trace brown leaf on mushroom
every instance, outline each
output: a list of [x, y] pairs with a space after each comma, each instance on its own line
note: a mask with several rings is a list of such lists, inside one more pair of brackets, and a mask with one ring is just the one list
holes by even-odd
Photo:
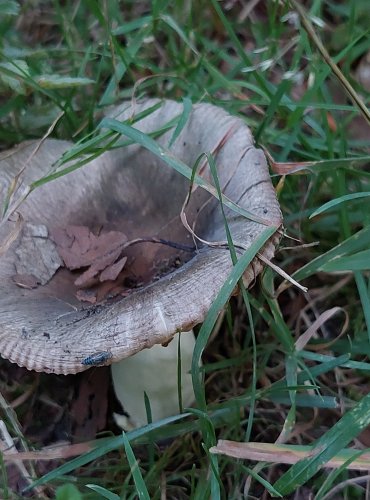
[[[73, 271], [77, 269], [87, 268], [82, 274], [75, 279], [74, 284], [80, 288], [88, 288], [105, 281], [115, 281], [127, 262], [127, 257], [120, 257], [125, 243], [127, 242], [127, 237], [123, 232], [117, 231], [101, 231], [99, 235], [95, 235], [88, 227], [84, 226], [69, 225], [64, 228], [56, 228], [51, 231], [51, 235], [56, 245], [57, 250], [65, 265], [69, 270]], [[98, 290], [96, 288], [88, 291], [78, 290], [76, 297], [81, 301], [86, 301], [93, 304], [96, 303]], [[104, 297], [99, 293], [101, 301]]]
[[81, 226], [69, 225], [64, 228], [56, 228], [51, 230], [51, 236], [57, 246], [58, 253], [63, 260], [66, 267], [71, 270], [92, 266], [96, 272], [91, 272], [92, 278], [99, 272], [115, 262], [122, 250], [123, 244], [128, 240], [124, 233], [117, 231], [102, 232], [97, 237], [87, 226]]

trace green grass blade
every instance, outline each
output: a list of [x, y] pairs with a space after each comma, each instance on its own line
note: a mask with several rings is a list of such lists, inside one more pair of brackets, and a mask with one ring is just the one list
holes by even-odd
[[[230, 38], [234, 45], [236, 51], [243, 62], [248, 66], [253, 65], [238, 37], [234, 30], [232, 25], [224, 13], [222, 8], [217, 0], [211, 0], [213, 7], [225, 28]], [[268, 84], [266, 80], [258, 71], [254, 71], [253, 74], [258, 84], [269, 97], [271, 97], [271, 89], [272, 85]]]
[[[67, 474], [80, 467], [116, 449], [120, 448], [123, 444], [123, 436], [118, 436], [106, 439], [103, 443], [99, 443], [98, 447], [78, 457], [73, 459], [36, 480], [29, 486], [24, 489], [25, 492], [37, 486], [53, 481], [63, 475]], [[184, 414], [168, 417], [157, 422], [153, 423], [132, 431], [126, 434], [126, 438], [132, 441], [136, 440], [150, 432], [157, 430], [166, 425], [183, 419], [189, 416], [189, 412]]]
[[120, 500], [120, 496], [116, 494], [111, 492], [105, 488], [102, 487], [98, 485], [92, 484], [85, 484], [87, 485], [85, 486], [94, 491], [102, 497], [108, 500]]
[[337, 469], [333, 469], [327, 476], [324, 481], [317, 493], [314, 500], [322, 500], [326, 492], [328, 492], [334, 483], [335, 479], [342, 473], [346, 473], [348, 466], [359, 458], [366, 452], [370, 450], [364, 450], [358, 450], [360, 451], [352, 450], [342, 450], [345, 451], [351, 451], [351, 456], [347, 460], [343, 460], [343, 463]]
[[319, 354], [314, 352], [308, 351], [300, 351], [298, 355], [303, 358], [306, 359], [317, 361], [321, 363], [336, 362], [336, 364], [332, 365], [330, 369], [331, 371], [335, 367], [340, 366], [348, 368], [369, 371], [370, 369], [370, 363], [363, 362], [357, 361], [350, 361], [350, 354], [345, 354], [336, 358], [337, 357], [327, 355]]
[[170, 28], [174, 30], [183, 42], [197, 55], [199, 55], [199, 53], [194, 45], [188, 38], [178, 24], [174, 19], [174, 18], [168, 15], [161, 14], [159, 17], [162, 21], [166, 23]]
[[281, 100], [290, 86], [290, 82], [288, 80], [284, 80], [276, 90], [274, 94], [271, 96], [271, 100], [267, 109], [264, 117], [256, 131], [254, 135], [256, 143], [258, 144], [262, 134], [266, 126], [270, 123], [274, 116], [277, 109], [281, 102]]
[[1, 10], [1, 14], [4, 16], [16, 16], [18, 15], [20, 10], [20, 6], [18, 2], [15, 0], [4, 0], [2, 1]]
[[364, 276], [359, 272], [355, 272], [354, 275], [357, 287], [361, 302], [363, 312], [366, 324], [367, 334], [368, 332], [369, 343], [370, 341], [370, 296], [368, 287], [366, 284]]
[[218, 316], [228, 301], [230, 296], [246, 269], [257, 253], [267, 241], [275, 233], [275, 228], [264, 228], [261, 233], [253, 242], [247, 251], [241, 256], [231, 272], [209, 310], [198, 335], [193, 355], [192, 366], [193, 383], [196, 400], [199, 408], [205, 409], [206, 405], [204, 393], [204, 389], [199, 372], [199, 364], [210, 335]]
[[[239, 280], [239, 285], [243, 299], [247, 312], [249, 324], [251, 332], [253, 359], [252, 370], [252, 375], [248, 421], [245, 437], [247, 441], [250, 439], [254, 417], [255, 401], [256, 396], [257, 368], [256, 339], [254, 328], [253, 317], [248, 295], [242, 279]], [[212, 155], [208, 155], [208, 161], [213, 179], [216, 187], [222, 213], [228, 244], [233, 264], [236, 265], [237, 261], [237, 256], [226, 216], [222, 199], [222, 192], [217, 172], [215, 161]]]
[[177, 391], [178, 395], [179, 413], [183, 413], [183, 407], [182, 386], [182, 366], [181, 345], [181, 333], [180, 331], [178, 339], [177, 354]]
[[312, 213], [309, 218], [311, 219], [324, 212], [338, 205], [347, 201], [351, 201], [357, 199], [366, 197], [370, 197], [370, 192], [361, 192], [359, 193], [354, 193], [342, 196], [326, 203]]
[[353, 87], [344, 75], [336, 63], [333, 61], [325, 47], [316, 33], [311, 22], [302, 5], [295, 0], [290, 0], [291, 3], [299, 13], [302, 23], [305, 29], [323, 58], [330, 68], [348, 95], [359, 108], [363, 116], [370, 125], [370, 112], [360, 96]]
[[[289, 394], [285, 396], [281, 394], [271, 394], [268, 399], [276, 403], [286, 405], [290, 407], [294, 410], [295, 406], [305, 408], [327, 408], [334, 409], [338, 408], [338, 402], [336, 398], [329, 396], [304, 395], [295, 393], [298, 388], [293, 386], [288, 386]], [[293, 415], [290, 416], [292, 426], [295, 422], [295, 415], [293, 410]], [[292, 407], [292, 399], [291, 395], [292, 391], [295, 394], [294, 399], [294, 404]]]
[[112, 35], [116, 36], [125, 35], [131, 32], [144, 27], [151, 24], [153, 19], [151, 15], [147, 15], [134, 19], [131, 21], [119, 26], [111, 31]]
[[352, 254], [348, 256], [339, 257], [324, 264], [320, 269], [325, 272], [336, 272], [351, 271], [355, 271], [370, 270], [370, 250], [363, 250], [363, 251]]
[[151, 500], [145, 483], [140, 470], [139, 465], [137, 461], [125, 432], [123, 431], [122, 435], [123, 439], [123, 442], [126, 454], [130, 467], [131, 471], [135, 484], [137, 493], [140, 500]]
[[361, 250], [370, 246], [370, 226], [367, 226], [322, 255], [320, 255], [294, 273], [292, 274], [293, 278], [299, 281], [310, 276], [315, 273], [323, 270], [324, 266], [337, 259], [344, 256]]
[[301, 461], [294, 465], [284, 474], [279, 479], [273, 486], [283, 495], [287, 495], [294, 492], [298, 488], [310, 479], [325, 463], [337, 454], [352, 440], [359, 435], [361, 431], [370, 425], [370, 394], [362, 399], [353, 409], [349, 411], [327, 432], [320, 438], [316, 442], [312, 449], [312, 456]]
[[144, 390], [144, 404], [146, 412], [147, 422], [149, 424], [151, 424], [153, 421], [152, 416], [151, 405], [150, 400], [146, 392]]
[[115, 101], [116, 97], [117, 88], [121, 80], [128, 70], [128, 65], [132, 63], [140, 49], [145, 42], [145, 38], [151, 34], [151, 26], [144, 24], [143, 28], [139, 30], [134, 38], [130, 42], [126, 50], [126, 58], [125, 62], [119, 60], [114, 69], [114, 73], [107, 85], [104, 92], [99, 101], [99, 106], [105, 106]]
[[260, 476], [257, 472], [250, 468], [243, 465], [242, 464], [242, 469], [244, 470], [246, 474], [251, 476], [263, 486], [272, 496], [281, 497], [283, 496], [267, 481], [267, 480]]
[[54, 75], [39, 75], [35, 77], [35, 81], [41, 88], [50, 89], [60, 89], [74, 87], [78, 87], [95, 83], [94, 81], [88, 78], [80, 77], [67, 77], [67, 76], [52, 74]]

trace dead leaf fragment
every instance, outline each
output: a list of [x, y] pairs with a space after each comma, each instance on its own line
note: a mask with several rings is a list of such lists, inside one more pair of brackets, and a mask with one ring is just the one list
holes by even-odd
[[26, 223], [23, 228], [18, 246], [15, 250], [16, 258], [15, 264], [17, 275], [31, 275], [42, 285], [46, 284], [54, 275], [55, 273], [63, 264], [60, 258], [54, 242], [50, 240], [48, 230], [46, 226], [42, 224], [34, 224]]
[[[56, 244], [60, 257], [62, 258], [67, 269], [71, 271], [81, 269], [84, 271], [74, 281], [75, 286], [80, 288], [76, 294], [77, 299], [85, 302], [96, 303], [97, 299], [97, 295], [101, 296], [100, 290], [96, 285], [105, 281], [116, 281], [126, 263], [128, 257], [121, 257], [121, 254], [127, 242], [127, 238], [125, 234], [119, 231], [102, 231], [99, 235], [95, 235], [88, 227], [82, 226], [70, 225], [64, 228], [54, 228], [51, 232], [51, 236]], [[109, 290], [118, 284], [109, 285]], [[81, 287], [85, 289], [90, 288], [90, 290], [86, 291], [81, 290]]]
[[127, 257], [124, 257], [107, 267], [105, 270], [101, 272], [99, 279], [101, 282], [110, 280], [115, 281], [118, 276], [124, 267], [127, 261]]
[[77, 278], [74, 282], [76, 286], [82, 287], [91, 286], [94, 279], [98, 274], [109, 266], [114, 263], [121, 253], [121, 249], [119, 247], [118, 249], [112, 250], [108, 253], [102, 255], [95, 260], [86, 271]]
[[[118, 249], [121, 253], [121, 248], [127, 240], [126, 234], [118, 231], [110, 231], [97, 236], [85, 226], [76, 226], [70, 225], [65, 228], [58, 228], [51, 230], [51, 236], [57, 246], [58, 251], [65, 264], [68, 269], [73, 270], [94, 265], [103, 269], [112, 263], [118, 258], [116, 256]], [[102, 264], [106, 261], [109, 264]], [[98, 265], [99, 261], [103, 262]]]

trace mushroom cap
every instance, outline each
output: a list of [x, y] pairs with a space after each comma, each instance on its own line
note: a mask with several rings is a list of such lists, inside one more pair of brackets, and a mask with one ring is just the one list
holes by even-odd
[[[19, 236], [0, 258], [0, 355], [28, 369], [43, 372], [64, 374], [77, 373], [90, 367], [85, 358], [97, 355], [107, 364], [120, 360], [148, 347], [168, 342], [177, 331], [187, 331], [204, 319], [212, 303], [232, 270], [232, 262], [228, 249], [201, 245], [189, 261], [155, 281], [136, 289], [132, 293], [116, 302], [87, 307], [77, 300], [70, 271], [59, 270], [44, 286], [29, 290], [14, 284], [15, 264], [22, 250], [23, 240]], [[135, 144], [111, 149], [81, 168], [33, 190], [19, 207], [25, 225], [32, 228], [63, 226], [70, 224], [94, 227], [101, 225], [123, 230], [129, 238], [157, 236], [192, 245], [193, 239], [180, 220], [181, 208], [189, 190], [189, 181], [148, 150]], [[251, 132], [242, 119], [230, 115], [221, 108], [208, 104], [198, 104], [193, 106], [185, 125], [176, 139], [169, 147], [174, 128], [156, 136], [157, 143], [169, 150], [173, 156], [192, 167], [203, 152], [214, 152], [221, 189], [226, 196], [240, 206], [278, 228], [282, 222], [281, 213], [270, 178], [265, 157], [262, 151], [254, 147]], [[74, 145], [70, 142], [47, 139], [35, 150], [35, 142], [26, 142], [0, 155], [0, 202], [2, 207], [15, 176], [21, 171], [21, 184], [16, 193], [20, 197], [32, 182], [50, 172], [54, 163]], [[224, 222], [219, 201], [199, 186], [193, 193], [186, 211], [188, 220], [200, 237], [208, 241], [226, 241]], [[134, 123], [134, 127], [148, 134], [164, 128], [184, 111], [181, 104], [165, 99], [160, 107]], [[265, 226], [224, 208], [233, 240], [247, 248], [263, 230]], [[133, 260], [150, 267], [156, 258], [170, 255], [170, 251], [148, 243], [129, 248]], [[128, 102], [110, 110], [110, 116], [122, 121], [132, 117], [133, 109]], [[256, 258], [247, 269], [243, 278], [246, 285], [250, 284], [263, 267]], [[276, 232], [260, 251], [268, 260], [272, 258], [280, 236]], [[0, 236], [2, 243], [14, 229], [15, 222], [5, 221], [0, 228]], [[150, 99], [135, 105], [135, 116], [161, 101]], [[214, 184], [207, 165], [201, 176]], [[42, 257], [36, 253], [33, 258], [38, 262]]]

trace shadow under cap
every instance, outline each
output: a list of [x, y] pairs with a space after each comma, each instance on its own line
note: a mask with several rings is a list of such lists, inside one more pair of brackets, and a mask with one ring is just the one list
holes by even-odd
[[[98, 353], [107, 353], [106, 364], [118, 361], [152, 345], [168, 342], [178, 330], [188, 331], [195, 325], [203, 321], [212, 303], [233, 267], [228, 249], [202, 246], [178, 269], [138, 289], [116, 302], [86, 307], [74, 297], [76, 291], [69, 271], [61, 268], [46, 285], [32, 290], [21, 289], [14, 283], [16, 250], [20, 243], [19, 238], [0, 259], [0, 355], [30, 370], [64, 374], [77, 373], [90, 367], [81, 361]], [[180, 221], [181, 208], [189, 190], [189, 181], [157, 157], [137, 145], [109, 150], [82, 168], [42, 186], [31, 193], [18, 210], [27, 224], [64, 227], [68, 224], [107, 227], [124, 232], [129, 239], [156, 236], [193, 246], [193, 240]], [[254, 147], [250, 130], [241, 119], [231, 116], [222, 109], [208, 104], [194, 105], [186, 124], [170, 150], [172, 155], [192, 167], [201, 153], [216, 151], [215, 156], [219, 180], [223, 193], [234, 202], [278, 228], [282, 222], [281, 213], [270, 178], [264, 153]], [[206, 241], [226, 241], [224, 223], [218, 201], [201, 188], [196, 188], [185, 213], [191, 226], [196, 221], [195, 232]], [[32, 182], [47, 174], [58, 159], [74, 145], [69, 142], [49, 139], [44, 142], [26, 167], [17, 196]], [[11, 182], [34, 151], [36, 143], [28, 142], [0, 154], [0, 203], [2, 207]], [[249, 220], [226, 208], [226, 213], [233, 240], [247, 248], [263, 231], [264, 225]], [[182, 113], [182, 105], [172, 101], [164, 101], [160, 108], [135, 123], [134, 127], [146, 133], [154, 132]], [[145, 243], [129, 247], [128, 251], [140, 265], [150, 266], [153, 260], [177, 254], [175, 250]], [[132, 117], [133, 110], [128, 102], [110, 111], [110, 116], [121, 121]], [[247, 286], [263, 268], [260, 261], [255, 258], [244, 274], [244, 281]], [[268, 260], [273, 257], [279, 236], [276, 232], [260, 251]], [[134, 106], [135, 115], [152, 106], [159, 100], [148, 100]], [[161, 146], [168, 148], [174, 128], [156, 139]], [[14, 223], [8, 221], [0, 230], [1, 242], [14, 228]], [[208, 165], [202, 176], [213, 184]], [[217, 150], [226, 136], [226, 142]]]

